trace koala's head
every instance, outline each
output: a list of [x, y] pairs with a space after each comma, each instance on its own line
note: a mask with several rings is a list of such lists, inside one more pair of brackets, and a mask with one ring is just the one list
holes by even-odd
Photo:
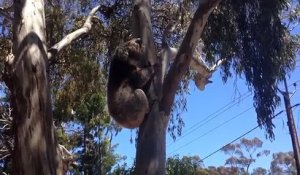
[[148, 65], [147, 62], [148, 61], [144, 59], [143, 50], [144, 50], [142, 47], [141, 39], [137, 38], [133, 39], [131, 39], [131, 40], [123, 44], [122, 44], [118, 47], [116, 49], [114, 56], [117, 59], [121, 61], [126, 62], [131, 65], [134, 66], [138, 67], [142, 67], [146, 65]]

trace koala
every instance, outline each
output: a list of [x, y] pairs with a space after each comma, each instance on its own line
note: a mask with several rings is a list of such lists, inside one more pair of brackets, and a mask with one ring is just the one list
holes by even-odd
[[109, 75], [107, 89], [107, 96], [108, 110], [110, 114], [117, 123], [123, 127], [131, 129], [134, 128], [139, 127], [143, 121], [145, 116], [149, 111], [149, 104], [148, 99], [145, 93], [148, 90], [150, 83], [154, 70], [150, 64], [147, 60], [143, 58], [143, 50], [139, 39], [133, 39], [118, 47], [115, 52], [112, 58], [109, 69]]

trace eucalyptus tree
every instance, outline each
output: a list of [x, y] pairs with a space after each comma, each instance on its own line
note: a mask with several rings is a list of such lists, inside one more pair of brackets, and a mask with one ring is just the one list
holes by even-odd
[[[95, 30], [102, 31], [101, 25], [97, 25], [94, 30], [83, 40], [78, 41], [74, 44], [68, 46], [68, 50], [62, 54], [56, 55], [49, 62], [49, 80], [53, 105], [54, 123], [58, 146], [59, 154], [62, 154], [63, 159], [60, 164], [64, 172], [71, 168], [70, 172], [92, 172], [92, 174], [106, 174], [118, 160], [124, 159], [120, 156], [114, 153], [114, 146], [110, 144], [112, 137], [119, 130], [113, 125], [109, 125], [110, 121], [109, 117], [104, 109], [105, 105], [105, 86], [103, 73], [100, 68], [99, 56], [102, 52], [103, 43], [101, 37], [105, 36], [105, 32], [101, 35], [96, 34]], [[45, 11], [46, 15], [46, 26], [52, 26], [46, 28], [47, 45], [53, 45], [63, 38], [64, 34], [72, 32], [70, 26], [82, 26], [89, 11], [89, 6], [94, 6], [91, 4], [78, 4], [78, 2], [64, 1], [63, 3], [53, 2], [47, 3]], [[5, 111], [9, 111], [9, 103], [3, 103], [1, 98], [1, 108], [6, 108], [1, 111], [1, 121], [0, 125], [5, 127], [1, 128], [1, 154], [1, 166], [5, 172], [11, 174], [11, 156], [13, 148], [13, 137], [10, 131], [11, 127], [11, 116]], [[7, 54], [10, 50], [9, 37], [11, 33], [5, 32], [1, 38], [3, 41], [2, 51]], [[6, 30], [10, 28], [9, 24], [4, 25], [2, 22], [2, 27]], [[73, 5], [79, 6], [71, 11], [70, 9]], [[89, 50], [83, 47], [90, 45]]]
[[271, 173], [275, 175], [284, 174], [297, 174], [295, 162], [294, 156], [292, 151], [288, 152], [281, 152], [275, 153], [272, 155], [273, 159], [272, 158], [270, 169]]
[[226, 160], [225, 165], [227, 166], [234, 171], [235, 171], [239, 174], [250, 174], [249, 169], [252, 164], [259, 158], [262, 156], [267, 156], [271, 153], [270, 152], [269, 150], [258, 150], [262, 148], [263, 144], [263, 142], [259, 139], [255, 137], [255, 138], [251, 139], [241, 138], [240, 143], [230, 144], [229, 144], [225, 146], [221, 149], [224, 153], [230, 155], [230, 157]]
[[[282, 15], [291, 13], [290, 8], [298, 1], [286, 0], [200, 0], [166, 1], [168, 2], [144, 0], [124, 1], [119, 0], [111, 1], [101, 1], [97, 7], [95, 1], [78, 1], [78, 5], [89, 4], [95, 5], [78, 30], [70, 30], [70, 34], [58, 32], [53, 34], [63, 37], [62, 41], [47, 39], [47, 35], [54, 37], [49, 28], [56, 29], [55, 23], [62, 21], [62, 15], [49, 18], [54, 21], [51, 26], [46, 26], [47, 13], [45, 13], [45, 0], [27, 0], [21, 1], [13, 0], [13, 8], [1, 8], [1, 13], [5, 19], [12, 21], [13, 27], [12, 38], [13, 42], [12, 51], [6, 58], [3, 79], [10, 91], [10, 95], [13, 119], [14, 141], [13, 163], [15, 174], [59, 174], [61, 168], [60, 157], [56, 150], [57, 145], [54, 133], [53, 120], [49, 74], [49, 66], [53, 66], [52, 72], [56, 69], [55, 64], [58, 59], [57, 54], [76, 40], [93, 40], [93, 38], [85, 38], [89, 32], [94, 32], [103, 37], [104, 43], [97, 42], [97, 46], [104, 49], [99, 49], [99, 55], [94, 55], [104, 59], [101, 63], [101, 68], [106, 68], [117, 45], [133, 37], [140, 37], [145, 58], [152, 65], [166, 65], [166, 69], [158, 66], [151, 80], [149, 89], [146, 93], [150, 105], [150, 111], [139, 128], [137, 141], [136, 174], [165, 174], [166, 144], [165, 138], [168, 129], [174, 131], [177, 116], [175, 115], [178, 108], [185, 108], [185, 101], [180, 97], [188, 91], [188, 83], [191, 78], [202, 91], [219, 65], [225, 82], [233, 74], [244, 77], [249, 88], [253, 93], [254, 107], [256, 108], [258, 123], [264, 126], [270, 138], [274, 138], [272, 118], [275, 109], [279, 102], [277, 91], [278, 84], [288, 72], [292, 70], [295, 64], [295, 56], [297, 49], [297, 37], [293, 36], [286, 25], [296, 22], [298, 17], [283, 19]], [[74, 9], [82, 7], [68, 1], [49, 1], [49, 5], [67, 3], [74, 4], [65, 9]], [[171, 55], [164, 56], [164, 51], [174, 51], [173, 60], [165, 62]], [[76, 48], [89, 48], [90, 44], [83, 43]], [[91, 26], [98, 22], [102, 25], [95, 25], [96, 32]], [[179, 117], [177, 122], [182, 125], [184, 121]], [[97, 18], [93, 18], [97, 11], [101, 12]], [[75, 109], [66, 107], [65, 111], [71, 111]], [[65, 49], [66, 53], [77, 50]], [[70, 63], [64, 62], [66, 70]], [[55, 10], [59, 10], [62, 6], [58, 6]], [[108, 27], [110, 30], [101, 30]], [[76, 16], [77, 12], [71, 15]], [[179, 49], [170, 48], [171, 46]], [[78, 55], [77, 59], [82, 57]]]

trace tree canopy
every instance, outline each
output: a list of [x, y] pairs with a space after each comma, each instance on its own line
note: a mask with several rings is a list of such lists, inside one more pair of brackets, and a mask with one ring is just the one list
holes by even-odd
[[[145, 30], [135, 31], [142, 25], [136, 21], [136, 8], [141, 7], [141, 11], [147, 14], [147, 2], [151, 9], [151, 16], [143, 18], [146, 25], [151, 23], [148, 36], [141, 36], [151, 43], [146, 50], [150, 61], [157, 60], [153, 57], [161, 58], [160, 54], [165, 45], [178, 48], [177, 57], [168, 64], [166, 75], [161, 76], [164, 82], [158, 91], [159, 110], [163, 112], [164, 120], [172, 137], [176, 139], [176, 134], [180, 134], [185, 122], [180, 113], [186, 109], [186, 95], [190, 90], [188, 85], [192, 81], [197, 82], [200, 73], [189, 65], [195, 57], [208, 72], [205, 78], [209, 79], [214, 70], [209, 68], [220, 66], [222, 77], [225, 83], [228, 78], [242, 77], [253, 94], [253, 104], [256, 110], [258, 123], [265, 128], [269, 138], [274, 139], [272, 119], [276, 108], [279, 104], [278, 85], [295, 67], [295, 59], [299, 46], [299, 35], [293, 31], [299, 19], [299, 1], [293, 0], [226, 0], [202, 1], [186, 0], [179, 1], [171, 0], [166, 2], [158, 0], [148, 1], [114, 0], [94, 1], [64, 1], [50, 0], [45, 2], [45, 41], [43, 45], [48, 59], [45, 64], [46, 86], [49, 82], [51, 97], [51, 113], [50, 122], [53, 111], [54, 124], [58, 143], [64, 145], [69, 150], [78, 155], [76, 161], [87, 162], [79, 167], [80, 171], [93, 173], [110, 171], [111, 165], [121, 160], [121, 156], [113, 154], [114, 146], [110, 144], [112, 137], [119, 132], [120, 128], [110, 119], [106, 106], [106, 86], [109, 66], [116, 47], [134, 37], [136, 33]], [[22, 94], [22, 88], [11, 88], [23, 84], [10, 80], [27, 80], [24, 73], [23, 78], [18, 78], [19, 74], [12, 77], [9, 67], [12, 49], [16, 57], [21, 55], [16, 53], [21, 51], [12, 40], [19, 36], [12, 36], [17, 33], [16, 26], [23, 27], [16, 20], [19, 16], [12, 10], [17, 1], [0, 0], [1, 10], [0, 25], [2, 29], [0, 33], [0, 82], [9, 86], [0, 90], [7, 93], [0, 104], [1, 116], [4, 122], [11, 122], [10, 110], [16, 111], [13, 102], [17, 92]], [[5, 123], [1, 123], [1, 138], [0, 145], [6, 148], [2, 165], [7, 166], [12, 149], [13, 136]], [[65, 37], [72, 32], [77, 33], [79, 29], [84, 29], [82, 33], [69, 42]], [[23, 99], [27, 112], [30, 101]], [[70, 44], [58, 45], [62, 39]], [[102, 155], [109, 156], [109, 159], [104, 159]], [[9, 142], [3, 142], [10, 136]], [[176, 30], [168, 30], [170, 26]], [[106, 163], [102, 167], [99, 162]], [[141, 127], [139, 133], [144, 131]]]

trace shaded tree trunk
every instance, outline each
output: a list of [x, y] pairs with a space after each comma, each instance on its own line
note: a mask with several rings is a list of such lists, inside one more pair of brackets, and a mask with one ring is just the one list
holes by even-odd
[[52, 117], [52, 110], [47, 69], [48, 59], [46, 49], [45, 29], [44, 0], [14, 0], [13, 44], [13, 53], [8, 58], [5, 66], [5, 81], [11, 93], [10, 99], [13, 110], [12, 114], [14, 120], [13, 125], [15, 144], [13, 155], [13, 170], [15, 175], [50, 175], [57, 174], [56, 170], [58, 161]]
[[140, 127], [138, 135], [137, 151], [136, 156], [136, 174], [159, 175], [165, 174], [166, 150], [166, 134], [167, 122], [165, 119], [169, 117], [163, 116], [161, 112], [158, 111], [158, 106], [153, 106], [151, 113], [147, 117], [143, 124]]
[[[150, 112], [146, 117], [139, 129], [136, 157], [136, 168], [135, 173], [139, 175], [160, 175], [165, 174], [166, 152], [166, 132], [170, 116], [170, 113], [178, 86], [183, 76], [188, 70], [196, 45], [197, 45], [205, 25], [211, 12], [219, 4], [221, 0], [199, 0], [199, 6], [196, 12], [178, 52], [176, 58], [167, 75], [163, 84], [161, 80], [163, 75], [161, 69], [157, 69], [151, 85], [150, 89], [147, 93], [148, 99], [150, 103]], [[161, 60], [157, 60], [151, 28], [150, 14], [151, 0], [134, 0], [134, 8], [133, 13], [134, 17], [135, 37], [141, 38], [144, 49], [145, 57], [149, 61], [151, 65], [161, 65]]]

